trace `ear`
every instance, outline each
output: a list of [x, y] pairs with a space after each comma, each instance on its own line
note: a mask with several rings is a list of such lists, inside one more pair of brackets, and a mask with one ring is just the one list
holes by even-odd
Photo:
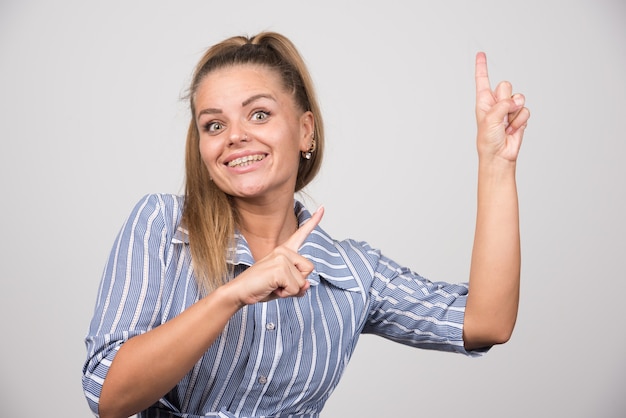
[[300, 121], [300, 150], [304, 152], [308, 151], [311, 145], [312, 137], [314, 133], [315, 123], [314, 117], [312, 111], [307, 111], [302, 114]]

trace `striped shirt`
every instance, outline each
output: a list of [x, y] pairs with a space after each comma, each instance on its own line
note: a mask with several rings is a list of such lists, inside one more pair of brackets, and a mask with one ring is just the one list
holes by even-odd
[[[318, 226], [303, 243], [299, 253], [314, 263], [314, 270], [308, 278], [311, 286], [303, 297], [279, 299], [244, 307], [231, 318], [218, 338], [183, 379], [164, 397], [139, 416], [144, 417], [317, 417], [337, 384], [352, 354], [361, 333], [371, 333], [411, 346], [475, 355], [480, 353], [464, 351], [462, 337], [462, 327], [468, 287], [464, 283], [459, 285], [430, 281], [388, 259], [366, 243], [351, 240], [335, 241]], [[99, 397], [104, 379], [116, 353], [125, 341], [165, 323], [199, 300], [200, 296], [192, 269], [187, 233], [180, 225], [183, 201], [180, 196], [164, 194], [147, 195], [136, 205], [115, 241], [98, 291], [96, 307], [86, 339], [88, 356], [83, 369], [83, 387], [89, 406], [97, 415]], [[229, 262], [233, 264], [235, 277], [255, 262], [243, 236], [237, 233], [236, 247]], [[297, 201], [294, 209], [300, 224], [310, 218], [310, 213]]]

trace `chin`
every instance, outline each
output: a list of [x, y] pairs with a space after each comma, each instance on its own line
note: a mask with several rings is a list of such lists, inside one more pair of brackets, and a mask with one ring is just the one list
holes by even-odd
[[239, 190], [233, 190], [232, 197], [247, 198], [262, 197], [265, 189], [261, 186], [246, 186], [248, 187], [237, 189]]

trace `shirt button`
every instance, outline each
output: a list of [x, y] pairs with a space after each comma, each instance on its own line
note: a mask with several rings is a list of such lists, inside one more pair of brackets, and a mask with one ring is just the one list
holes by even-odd
[[263, 376], [260, 376], [258, 379], [258, 383], [263, 384], [263, 385], [267, 383], [267, 377]]
[[269, 331], [271, 331], [275, 329], [275, 324], [271, 322], [270, 322], [266, 324], [266, 329]]

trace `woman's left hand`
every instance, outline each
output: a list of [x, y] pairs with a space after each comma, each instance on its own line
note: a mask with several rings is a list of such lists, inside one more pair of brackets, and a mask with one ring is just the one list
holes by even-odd
[[490, 87], [485, 53], [478, 53], [476, 57], [476, 96], [477, 144], [479, 158], [476, 226], [470, 271], [469, 291], [465, 313], [463, 334], [466, 349], [474, 349], [506, 342], [510, 337], [515, 325], [519, 303], [520, 271], [521, 266], [518, 198], [515, 178], [516, 162], [524, 133], [530, 114], [525, 105], [524, 95], [512, 93], [512, 85], [508, 82], [500, 82], [493, 92]]
[[486, 56], [483, 52], [479, 52], [476, 57], [476, 68], [475, 72], [476, 88], [477, 147], [480, 158], [487, 158], [498, 157], [510, 162], [516, 162], [523, 136], [530, 114], [529, 110], [525, 106], [525, 98], [521, 93], [513, 94], [511, 83], [504, 81], [499, 83], [495, 90], [491, 90], [488, 74]]

